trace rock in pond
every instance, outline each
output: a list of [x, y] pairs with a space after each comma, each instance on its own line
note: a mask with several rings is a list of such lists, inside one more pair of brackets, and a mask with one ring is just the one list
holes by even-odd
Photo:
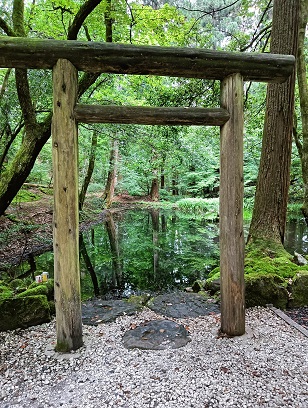
[[191, 340], [187, 331], [184, 326], [169, 320], [155, 320], [153, 321], [147, 322], [140, 325], [133, 329], [127, 331], [123, 337], [123, 343], [126, 348], [130, 349], [134, 348], [155, 350], [172, 349], [183, 347]]

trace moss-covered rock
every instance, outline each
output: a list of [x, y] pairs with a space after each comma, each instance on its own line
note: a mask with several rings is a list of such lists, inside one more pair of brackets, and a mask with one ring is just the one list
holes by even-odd
[[9, 298], [13, 296], [13, 289], [12, 291], [9, 287], [2, 284], [1, 286], [0, 284], [0, 302], [5, 299]]
[[267, 256], [260, 258], [251, 258], [250, 254], [248, 254], [245, 260], [245, 274], [249, 275], [250, 274], [255, 274], [253, 275], [259, 274], [264, 275], [265, 273], [277, 275], [281, 277], [288, 278], [292, 278], [296, 274], [299, 269], [298, 265], [294, 263], [287, 257], [283, 257], [271, 258]]
[[41, 283], [33, 282], [28, 288], [28, 290], [31, 289], [44, 286], [47, 288], [47, 297], [49, 301], [53, 300], [54, 298], [54, 280], [52, 279], [50, 279], [46, 282]]
[[[268, 242], [264, 240], [257, 240], [246, 246], [245, 266], [246, 306], [264, 306], [267, 304], [272, 304], [277, 307], [285, 309], [290, 299], [290, 294], [287, 288], [289, 281], [294, 282], [289, 289], [292, 293], [293, 301], [294, 305], [307, 305], [308, 279], [304, 278], [308, 272], [308, 265], [300, 266], [293, 262], [293, 256], [286, 251], [281, 244], [273, 242]], [[210, 274], [206, 282], [205, 288], [213, 294], [220, 289], [220, 273], [219, 268], [215, 268]], [[300, 272], [301, 277], [297, 282], [297, 277]]]
[[11, 281], [8, 285], [10, 288], [14, 290], [22, 288], [22, 289], [26, 289], [26, 285], [24, 281], [25, 280], [19, 279], [15, 279]]
[[45, 295], [47, 300], [48, 290], [48, 289], [45, 284], [44, 286], [43, 284], [41, 285], [27, 289], [27, 290], [20, 293], [15, 296], [17, 298], [33, 296], [40, 295]]
[[11, 298], [0, 301], [0, 331], [12, 330], [18, 328], [25, 328], [31, 326], [51, 321], [49, 304], [45, 295], [37, 295], [35, 296], [29, 296], [25, 297]]
[[308, 271], [299, 271], [295, 276], [292, 283], [291, 288], [292, 293], [291, 294], [290, 306], [295, 307], [307, 306], [308, 304]]
[[246, 307], [259, 306], [265, 306], [268, 304], [272, 304], [278, 308], [285, 309], [287, 306], [289, 298], [289, 294], [286, 288], [286, 284], [285, 280], [281, 277], [277, 275], [271, 274], [259, 274], [253, 274], [245, 275], [245, 293]]
[[137, 306], [143, 306], [147, 304], [150, 299], [150, 295], [148, 294], [144, 294], [142, 295], [131, 295], [127, 300], [127, 302], [131, 303]]
[[204, 284], [204, 289], [210, 293], [212, 295], [220, 291], [220, 269], [221, 268], [217, 267], [210, 272]]
[[192, 288], [193, 292], [197, 293], [201, 291], [204, 291], [205, 290], [205, 286], [206, 282], [205, 280], [197, 280], [193, 283]]

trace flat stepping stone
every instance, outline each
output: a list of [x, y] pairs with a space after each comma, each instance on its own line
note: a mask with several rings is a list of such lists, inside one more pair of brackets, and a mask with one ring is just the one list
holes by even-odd
[[132, 315], [142, 308], [142, 306], [134, 303], [123, 300], [111, 300], [107, 301], [99, 299], [95, 299], [82, 304], [82, 320], [84, 324], [89, 325], [97, 325], [101, 323], [112, 322], [118, 317], [124, 315]]
[[126, 348], [131, 349], [135, 348], [156, 350], [180, 348], [186, 345], [191, 340], [187, 331], [184, 326], [169, 320], [155, 320], [153, 321], [147, 322], [140, 325], [133, 329], [127, 331], [123, 337], [123, 343]]
[[214, 313], [220, 313], [219, 307], [212, 299], [205, 296], [194, 293], [178, 292], [170, 293], [157, 296], [152, 301], [148, 303], [148, 307], [157, 313], [166, 316], [174, 318], [196, 317], [201, 316], [208, 315]]

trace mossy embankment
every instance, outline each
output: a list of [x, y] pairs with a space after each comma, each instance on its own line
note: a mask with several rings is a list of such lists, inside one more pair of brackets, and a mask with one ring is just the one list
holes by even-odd
[[[247, 307], [256, 306], [266, 306], [266, 304], [272, 304], [277, 307], [284, 309], [288, 307], [298, 307], [308, 305], [308, 264], [298, 265], [296, 258], [286, 251], [281, 244], [277, 244], [263, 240], [259, 240], [247, 245], [245, 251], [245, 268], [244, 272], [245, 284], [245, 298]], [[213, 270], [204, 284], [205, 288], [213, 293], [219, 292], [220, 272], [218, 267]]]

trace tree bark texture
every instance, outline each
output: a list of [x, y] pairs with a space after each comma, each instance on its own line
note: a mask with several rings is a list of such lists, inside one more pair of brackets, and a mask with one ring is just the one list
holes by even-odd
[[221, 85], [221, 106], [230, 111], [230, 120], [221, 128], [220, 161], [220, 266], [221, 288], [221, 331], [232, 336], [245, 334], [245, 311], [244, 256], [243, 209], [243, 127], [244, 123], [243, 114], [243, 81], [240, 74], [234, 74], [223, 81]]
[[132, 124], [155, 125], [181, 125], [222, 126], [229, 118], [229, 113], [225, 109], [219, 108], [192, 108], [170, 107], [153, 107], [133, 106], [129, 107], [121, 106], [110, 106], [88, 105], [78, 104], [75, 109], [75, 117], [79, 122], [88, 123], [117, 123]]
[[294, 56], [250, 53], [239, 53], [191, 48], [165, 47], [155, 46], [138, 46], [123, 44], [57, 40], [27, 39], [26, 38], [0, 38], [0, 68], [19, 68], [52, 69], [58, 59], [68, 59], [79, 71], [124, 74], [172, 76], [211, 79], [221, 80], [227, 76], [236, 72], [241, 73], [245, 80], [254, 81], [276, 82], [280, 83], [285, 81], [292, 72], [295, 64]]
[[[284, 241], [290, 172], [294, 102], [295, 69], [290, 78], [284, 84], [269, 84], [267, 91], [266, 111], [263, 135], [262, 148], [254, 207], [248, 240], [260, 238], [280, 243]], [[275, 0], [274, 5], [271, 44], [271, 53], [297, 54], [298, 35], [299, 0]]]
[[78, 199], [78, 154], [77, 123], [73, 116], [73, 111], [77, 97], [77, 70], [68, 60], [59, 60], [54, 68], [53, 75], [54, 98], [53, 105], [52, 137], [53, 155], [54, 193], [53, 245], [54, 249], [54, 272], [57, 340], [56, 350], [64, 352], [77, 349], [82, 346], [81, 294], [80, 287], [79, 258], [79, 222]]
[[305, 33], [307, 24], [308, 12], [308, 0], [300, 0], [300, 8], [299, 31], [299, 37], [297, 61], [297, 75], [300, 103], [300, 107], [302, 123], [302, 134], [301, 157], [302, 173], [304, 185], [304, 197], [302, 211], [306, 221], [308, 224], [308, 95], [307, 72], [305, 58]]

